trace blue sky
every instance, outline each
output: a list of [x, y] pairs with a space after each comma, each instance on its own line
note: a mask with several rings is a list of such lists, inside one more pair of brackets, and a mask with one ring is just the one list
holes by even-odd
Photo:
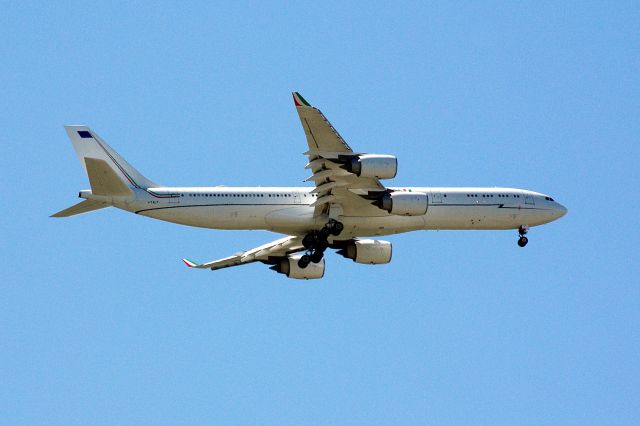
[[[5, 3], [0, 19], [1, 170], [4, 195], [0, 313], [0, 420], [6, 424], [308, 424], [476, 424], [637, 424], [640, 414], [640, 291], [635, 228], [638, 211], [640, 8], [634, 2], [530, 2], [394, 3], [344, 2], [147, 4], [143, 2], [67, 3]], [[400, 168], [393, 185], [510, 186], [546, 192], [568, 207], [570, 213], [558, 222], [532, 230], [526, 250], [516, 247], [517, 232], [423, 232], [393, 236], [393, 263], [372, 268], [329, 254], [323, 281], [291, 281], [259, 264], [215, 272], [187, 270], [179, 259], [211, 260], [275, 239], [271, 233], [202, 230], [164, 223], [110, 209], [58, 221], [47, 216], [76, 202], [77, 191], [89, 186], [62, 128], [63, 124], [88, 124], [146, 176], [165, 185], [299, 185], [305, 177], [305, 140], [289, 93], [296, 89], [323, 111], [354, 149], [398, 155]]]

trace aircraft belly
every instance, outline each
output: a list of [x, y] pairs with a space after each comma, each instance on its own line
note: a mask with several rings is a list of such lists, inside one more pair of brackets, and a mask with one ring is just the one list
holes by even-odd
[[221, 205], [214, 207], [213, 227], [219, 229], [265, 229], [266, 225], [264, 218], [270, 209], [269, 206], [254, 205], [250, 206], [234, 205]]
[[344, 229], [340, 235], [340, 238], [348, 237], [371, 236], [377, 236], [388, 235], [424, 229], [425, 224], [424, 220], [424, 216], [408, 216], [389, 215], [385, 216], [364, 217], [352, 216], [341, 216], [340, 220], [344, 225]]
[[284, 206], [273, 209], [266, 214], [264, 219], [267, 228], [276, 232], [291, 234], [298, 234], [303, 233], [311, 229], [315, 229], [324, 225], [320, 218], [314, 218], [314, 208], [307, 205], [297, 205], [295, 206]]
[[179, 206], [168, 208], [163, 208], [140, 212], [143, 215], [170, 222], [199, 227], [218, 229], [233, 229], [237, 230], [248, 229], [266, 229], [266, 224], [264, 219], [269, 210], [268, 206], [254, 206], [223, 205], [219, 206]]
[[518, 209], [503, 208], [497, 205], [489, 205], [485, 204], [453, 206], [444, 204], [442, 205], [430, 205], [425, 220], [426, 224], [425, 229], [432, 230], [452, 230], [511, 229], [520, 225], [520, 214]]

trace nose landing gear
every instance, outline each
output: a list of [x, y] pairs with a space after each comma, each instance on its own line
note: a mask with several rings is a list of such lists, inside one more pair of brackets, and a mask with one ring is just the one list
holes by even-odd
[[328, 246], [328, 242], [327, 240], [330, 235], [337, 236], [341, 233], [345, 226], [340, 222], [334, 219], [330, 219], [328, 223], [319, 231], [312, 231], [303, 238], [302, 243], [307, 250], [305, 254], [298, 260], [298, 267], [305, 269], [311, 262], [318, 263], [323, 259], [324, 252]]
[[529, 228], [527, 225], [521, 225], [518, 230], [519, 234], [519, 238], [517, 243], [519, 247], [524, 247], [526, 246], [528, 242], [528, 238], [525, 236], [528, 232]]

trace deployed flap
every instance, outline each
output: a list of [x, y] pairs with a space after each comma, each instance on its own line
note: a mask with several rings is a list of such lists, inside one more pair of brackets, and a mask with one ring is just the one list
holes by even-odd
[[51, 215], [51, 217], [67, 217], [88, 212], [91, 211], [101, 209], [110, 206], [107, 204], [103, 203], [93, 200], [85, 200], [73, 206]]
[[209, 268], [213, 270], [250, 263], [257, 261], [268, 261], [272, 258], [281, 258], [293, 253], [304, 250], [301, 237], [293, 236], [288, 236], [283, 238], [243, 252], [221, 259], [201, 264], [185, 259], [182, 260], [189, 268]]
[[115, 196], [124, 196], [133, 194], [132, 190], [127, 186], [104, 160], [86, 157], [84, 159], [88, 176], [92, 190], [92, 194], [96, 195]]

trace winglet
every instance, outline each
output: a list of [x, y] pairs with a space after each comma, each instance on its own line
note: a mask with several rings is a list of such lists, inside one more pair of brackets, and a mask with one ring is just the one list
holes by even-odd
[[194, 262], [187, 259], [182, 259], [182, 260], [186, 265], [186, 266], [190, 268], [197, 267], [198, 265], [198, 264]]
[[311, 107], [311, 105], [304, 99], [300, 93], [296, 92], [292, 92], [293, 97], [295, 106], [298, 107], [304, 106]]

